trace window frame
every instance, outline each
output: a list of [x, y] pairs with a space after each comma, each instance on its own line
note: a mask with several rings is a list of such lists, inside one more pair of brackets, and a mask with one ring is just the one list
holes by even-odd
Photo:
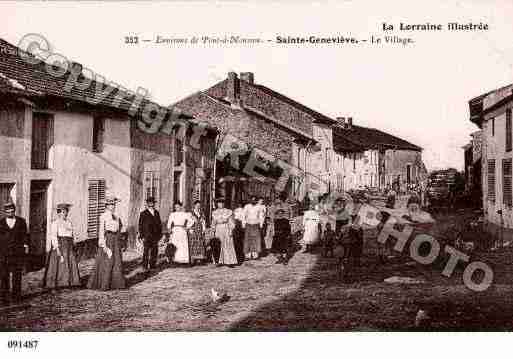
[[104, 149], [105, 133], [105, 118], [98, 116], [93, 117], [92, 152], [97, 153], [102, 153]]

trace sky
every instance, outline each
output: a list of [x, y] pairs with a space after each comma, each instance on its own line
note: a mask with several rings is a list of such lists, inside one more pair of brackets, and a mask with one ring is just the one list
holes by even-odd
[[[152, 99], [163, 105], [169, 105], [197, 91], [205, 89], [226, 77], [228, 72], [254, 72], [256, 83], [267, 86], [333, 118], [340, 116], [353, 117], [354, 124], [381, 129], [423, 147], [423, 160], [429, 169], [452, 167], [463, 169], [463, 147], [478, 128], [469, 121], [468, 102], [473, 97], [513, 82], [513, 0], [410, 1], [359, 1], [209, 2], [126, 2], [0, 2], [0, 37], [16, 45], [26, 33], [40, 33], [50, 42], [52, 50], [132, 90], [142, 87], [149, 90]], [[387, 34], [413, 38], [415, 42], [407, 46], [398, 44], [326, 45], [287, 45], [271, 42], [249, 45], [175, 45], [146, 42], [135, 45], [125, 44], [124, 36], [137, 36], [141, 39], [154, 39], [158, 36], [173, 38], [241, 36], [247, 38], [274, 39], [278, 36], [353, 36], [359, 39], [384, 36], [382, 22], [393, 24], [397, 28], [400, 22], [412, 24], [459, 22], [488, 23], [489, 31], [463, 32], [406, 32], [396, 30]]]

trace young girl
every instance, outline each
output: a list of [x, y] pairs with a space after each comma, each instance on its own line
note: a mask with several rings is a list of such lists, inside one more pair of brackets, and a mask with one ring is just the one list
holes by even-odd
[[326, 223], [326, 228], [324, 232], [323, 238], [324, 256], [327, 257], [329, 253], [330, 255], [328, 256], [332, 257], [334, 256], [334, 247], [336, 238], [336, 234], [332, 229], [331, 223], [327, 222], [329, 223]]

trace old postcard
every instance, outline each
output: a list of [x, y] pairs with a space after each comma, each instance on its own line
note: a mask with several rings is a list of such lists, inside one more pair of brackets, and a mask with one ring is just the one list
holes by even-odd
[[40, 332], [242, 332], [511, 331], [513, 327], [513, 234], [512, 152], [513, 64], [513, 2], [509, 0], [479, 1], [439, 1], [425, 1], [147, 2], [1, 2], [0, 11], [0, 329], [8, 333], [1, 339], [7, 353], [38, 351]]

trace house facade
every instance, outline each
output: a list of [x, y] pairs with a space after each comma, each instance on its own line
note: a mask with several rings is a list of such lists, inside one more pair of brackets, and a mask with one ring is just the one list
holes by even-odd
[[[1, 46], [13, 48], [1, 53], [0, 70], [0, 200], [5, 201], [10, 198], [16, 203], [19, 214], [27, 219], [30, 228], [31, 242], [30, 251], [36, 261], [42, 259], [50, 223], [54, 218], [56, 204], [63, 202], [73, 204], [70, 215], [78, 241], [93, 245], [98, 236], [98, 219], [104, 209], [106, 196], [110, 194], [122, 199], [117, 206], [117, 211], [123, 223], [129, 244], [134, 245], [137, 234], [138, 217], [148, 196], [155, 196], [162, 218], [167, 218], [178, 195], [191, 201], [195, 196], [204, 202], [209, 202], [210, 188], [204, 189], [208, 184], [208, 170], [200, 171], [196, 168], [207, 168], [213, 157], [206, 159], [209, 145], [213, 145], [215, 137], [210, 131], [202, 142], [201, 150], [190, 150], [185, 146], [191, 134], [182, 139], [174, 133], [148, 133], [142, 130], [138, 120], [138, 115], [130, 116], [127, 111], [131, 103], [125, 100], [118, 106], [112, 105], [117, 89], [100, 103], [93, 104], [89, 100], [95, 87], [94, 80], [91, 89], [68, 92], [63, 91], [67, 76], [55, 77], [46, 72], [44, 63], [28, 64], [19, 58], [15, 47], [3, 41]], [[178, 159], [188, 157], [200, 157], [199, 163]], [[199, 174], [203, 172], [201, 181], [190, 175], [191, 171]], [[177, 181], [177, 173], [182, 176]]]
[[513, 218], [512, 171], [512, 135], [513, 85], [509, 85], [476, 97], [469, 101], [470, 120], [481, 128], [481, 146], [482, 180], [482, 196], [485, 219], [490, 223], [503, 228], [513, 229]]
[[422, 148], [395, 136], [377, 129], [358, 126], [353, 123], [353, 118], [337, 117], [338, 124], [335, 128], [335, 137], [344, 139], [360, 147], [360, 152], [347, 153], [352, 161], [345, 162], [342, 171], [345, 177], [345, 189], [352, 189], [360, 187], [369, 187], [383, 189], [396, 183], [404, 187], [412, 184], [416, 184], [427, 178], [427, 170], [422, 160]]

